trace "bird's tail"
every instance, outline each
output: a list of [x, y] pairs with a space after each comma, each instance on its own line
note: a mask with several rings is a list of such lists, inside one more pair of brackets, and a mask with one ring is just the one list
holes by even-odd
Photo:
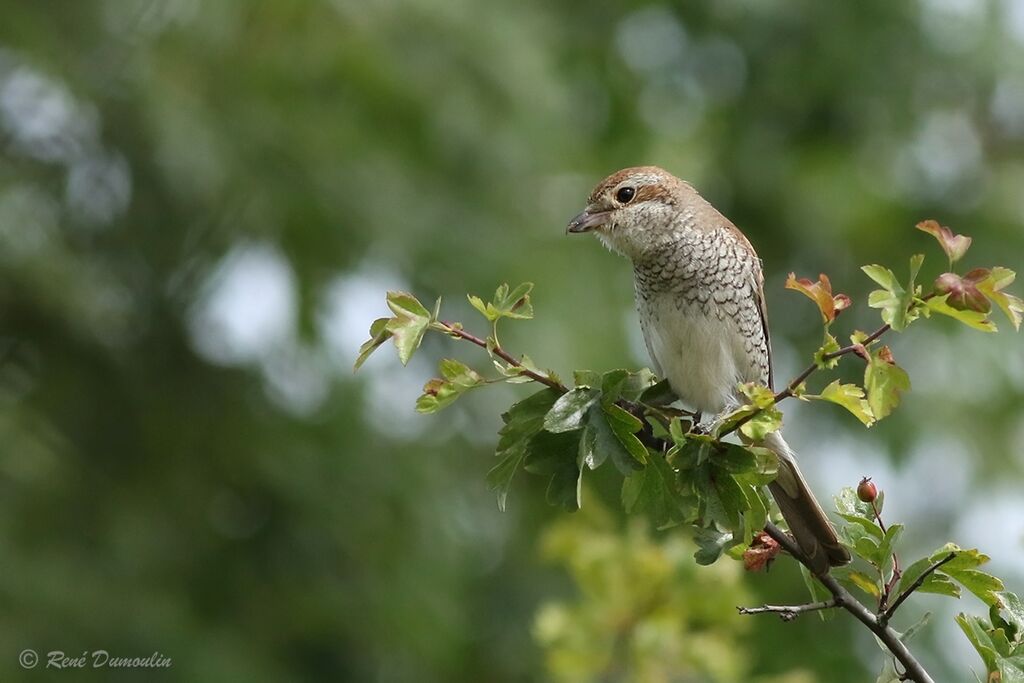
[[847, 565], [851, 560], [850, 552], [840, 543], [834, 528], [810, 489], [799, 468], [792, 451], [778, 431], [765, 436], [763, 445], [777, 454], [779, 459], [778, 477], [768, 487], [799, 546], [818, 573], [824, 573], [832, 566]]

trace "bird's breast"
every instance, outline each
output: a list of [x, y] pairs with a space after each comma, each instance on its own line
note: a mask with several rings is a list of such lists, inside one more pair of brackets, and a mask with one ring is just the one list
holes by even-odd
[[742, 375], [736, 361], [736, 328], [727, 317], [717, 315], [721, 307], [715, 304], [711, 290], [704, 290], [706, 296], [696, 295], [691, 298], [670, 292], [645, 292], [640, 289], [638, 281], [637, 300], [642, 329], [648, 349], [657, 368], [668, 381], [677, 395], [692, 408], [710, 414], [718, 414], [735, 403], [735, 388]]

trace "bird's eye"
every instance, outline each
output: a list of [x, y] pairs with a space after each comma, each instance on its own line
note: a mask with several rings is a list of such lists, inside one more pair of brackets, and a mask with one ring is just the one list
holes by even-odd
[[629, 203], [635, 197], [635, 188], [627, 186], [619, 189], [616, 194], [616, 198], [620, 203], [625, 204]]

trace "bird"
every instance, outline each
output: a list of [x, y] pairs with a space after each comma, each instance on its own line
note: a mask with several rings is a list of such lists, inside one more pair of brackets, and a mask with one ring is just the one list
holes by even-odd
[[[644, 339], [656, 374], [666, 379], [675, 395], [698, 414], [719, 416], [745, 403], [739, 384], [752, 382], [773, 387], [771, 348], [763, 288], [762, 262], [747, 237], [690, 184], [658, 166], [642, 166], [622, 169], [596, 184], [584, 209], [568, 223], [567, 233], [594, 233], [607, 248], [629, 259], [633, 265], [635, 300]], [[799, 469], [795, 454], [777, 430], [767, 435], [761, 444], [777, 454], [779, 462], [777, 478], [767, 485], [802, 552], [818, 574], [850, 562], [851, 557]]]

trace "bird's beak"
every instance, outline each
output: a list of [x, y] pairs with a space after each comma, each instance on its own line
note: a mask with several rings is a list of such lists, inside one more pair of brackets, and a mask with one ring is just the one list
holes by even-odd
[[567, 227], [567, 233], [583, 233], [604, 225], [607, 221], [609, 211], [595, 211], [588, 208], [573, 218], [569, 223]]

